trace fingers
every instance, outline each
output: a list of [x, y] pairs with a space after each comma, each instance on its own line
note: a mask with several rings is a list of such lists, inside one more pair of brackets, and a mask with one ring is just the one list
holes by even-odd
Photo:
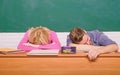
[[29, 43], [23, 43], [23, 45], [28, 46], [30, 46], [38, 48], [39, 46], [40, 45], [36, 45]]
[[100, 53], [99, 50], [91, 50], [88, 52], [88, 56], [89, 60], [93, 61], [94, 60], [95, 60]]
[[27, 43], [23, 43], [23, 45], [28, 46], [30, 45]]

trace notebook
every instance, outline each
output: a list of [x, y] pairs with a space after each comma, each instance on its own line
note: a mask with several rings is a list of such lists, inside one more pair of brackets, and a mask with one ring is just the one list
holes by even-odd
[[0, 54], [14, 54], [18, 53], [16, 54], [21, 53], [25, 53], [24, 50], [19, 50], [12, 48], [0, 48]]
[[12, 51], [0, 51], [0, 54], [6, 54], [4, 55], [9, 54], [14, 54], [25, 53], [24, 50], [14, 50]]
[[29, 55], [45, 55], [43, 56], [47, 55], [45, 56], [49, 55], [51, 56], [52, 55], [58, 55], [59, 54], [59, 50], [31, 50], [31, 51], [26, 54]]

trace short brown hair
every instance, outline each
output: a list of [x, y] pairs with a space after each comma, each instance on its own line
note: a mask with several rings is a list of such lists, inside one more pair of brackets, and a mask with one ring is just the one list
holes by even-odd
[[82, 39], [85, 33], [86, 32], [82, 29], [77, 27], [78, 28], [73, 28], [70, 32], [69, 36], [73, 43], [78, 44]]

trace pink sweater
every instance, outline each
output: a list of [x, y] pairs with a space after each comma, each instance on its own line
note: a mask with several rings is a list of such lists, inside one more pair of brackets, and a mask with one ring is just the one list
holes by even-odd
[[50, 38], [49, 38], [52, 42], [52, 43], [45, 45], [39, 45], [39, 47], [27, 46], [26, 46], [23, 44], [28, 42], [28, 37], [29, 29], [24, 35], [23, 39], [22, 39], [18, 45], [18, 47], [17, 48], [21, 50], [26, 50], [27, 51], [32, 50], [36, 50], [40, 49], [38, 50], [43, 49], [57, 49], [61, 50], [61, 45], [58, 39], [57, 35], [54, 31], [50, 31]]

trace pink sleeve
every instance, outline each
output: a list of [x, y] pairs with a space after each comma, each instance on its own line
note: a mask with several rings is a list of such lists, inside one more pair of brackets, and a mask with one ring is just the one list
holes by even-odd
[[19, 43], [17, 47], [17, 49], [24, 50], [29, 50], [38, 49], [38, 48], [30, 46], [26, 46], [22, 44], [25, 43], [29, 42], [28, 41], [28, 37], [29, 29], [24, 35], [22, 39]]
[[57, 34], [53, 31], [51, 31], [50, 34], [50, 39], [52, 42], [52, 43], [45, 45], [41, 45], [39, 46], [41, 50], [42, 49], [57, 49], [61, 50], [61, 45], [58, 39]]

